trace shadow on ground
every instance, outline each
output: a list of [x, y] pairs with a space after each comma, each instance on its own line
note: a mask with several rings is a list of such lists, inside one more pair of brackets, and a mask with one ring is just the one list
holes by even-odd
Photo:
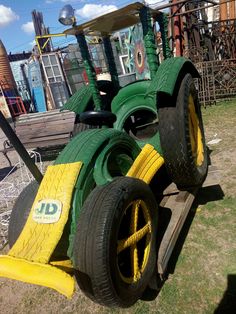
[[5, 167], [0, 169], [0, 180], [1, 182], [10, 171], [11, 171], [13, 172], [17, 170], [16, 167], [14, 170], [13, 168], [15, 167], [10, 166], [9, 167]]
[[190, 229], [191, 225], [196, 213], [197, 208], [201, 205], [214, 201], [222, 200], [224, 196], [224, 193], [220, 185], [212, 185], [214, 186], [205, 187], [200, 189], [195, 199], [191, 209], [187, 217], [176, 244], [170, 259], [168, 267], [168, 273], [169, 273], [173, 274], [180, 254], [186, 238]]
[[[197, 208], [201, 205], [203, 205], [209, 202], [216, 201], [223, 199], [224, 193], [220, 185], [214, 185], [206, 187], [200, 189], [189, 212], [179, 236], [175, 246], [168, 264], [167, 272], [162, 280], [157, 276], [155, 275], [150, 285], [143, 295], [142, 299], [147, 301], [151, 301], [155, 299], [159, 293], [166, 280], [168, 279], [168, 275], [174, 273], [178, 259], [180, 255], [186, 238], [190, 229], [191, 225], [196, 213]], [[171, 210], [167, 208], [159, 208], [160, 213], [159, 218], [162, 228], [158, 230], [161, 234], [159, 242], [160, 242], [171, 219]], [[224, 312], [216, 312], [216, 314], [222, 313]], [[235, 281], [236, 284], [236, 278]]]
[[236, 275], [230, 274], [229, 274], [227, 279], [228, 279], [227, 289], [226, 290], [224, 294], [220, 303], [217, 308], [214, 312], [214, 314], [231, 314], [236, 312]]

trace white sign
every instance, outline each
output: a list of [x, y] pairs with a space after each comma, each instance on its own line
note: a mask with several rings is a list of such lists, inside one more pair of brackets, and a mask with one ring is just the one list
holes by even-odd
[[43, 224], [56, 223], [60, 218], [62, 210], [62, 204], [60, 201], [51, 199], [45, 199], [36, 203], [33, 210], [33, 219], [35, 222]]

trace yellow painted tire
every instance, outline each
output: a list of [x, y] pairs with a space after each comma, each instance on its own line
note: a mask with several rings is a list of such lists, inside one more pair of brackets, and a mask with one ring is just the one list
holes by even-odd
[[169, 97], [164, 104], [159, 104], [159, 128], [161, 145], [167, 171], [170, 177], [179, 189], [186, 189], [201, 185], [205, 179], [207, 174], [208, 164], [207, 150], [206, 146], [202, 119], [200, 105], [198, 101], [197, 93], [192, 76], [190, 74], [186, 74], [183, 78], [177, 91], [177, 98], [176, 102]]
[[78, 283], [83, 292], [90, 298], [97, 303], [111, 307], [128, 307], [132, 305], [141, 297], [149, 282], [156, 268], [156, 250], [157, 216], [158, 212], [156, 200], [148, 185], [142, 181], [137, 179], [126, 177], [120, 177], [106, 185], [95, 188], [88, 197], [85, 202], [79, 220], [77, 230], [74, 242], [74, 253], [73, 257], [74, 267], [77, 269], [76, 276]]

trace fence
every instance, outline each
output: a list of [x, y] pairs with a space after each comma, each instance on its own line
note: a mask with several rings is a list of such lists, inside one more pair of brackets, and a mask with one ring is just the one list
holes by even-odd
[[195, 64], [201, 76], [201, 79], [197, 80], [196, 84], [199, 92], [199, 97], [200, 101], [204, 106], [215, 103], [218, 100], [223, 99], [227, 99], [231, 98], [236, 97], [236, 59], [227, 59], [229, 60], [208, 61], [204, 62], [200, 62]]

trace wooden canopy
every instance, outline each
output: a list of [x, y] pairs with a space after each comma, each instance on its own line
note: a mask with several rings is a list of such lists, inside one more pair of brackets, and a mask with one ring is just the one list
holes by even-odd
[[[64, 34], [71, 35], [75, 35], [81, 33], [83, 33], [88, 36], [98, 36], [110, 34], [117, 31], [131, 26], [138, 23], [140, 21], [139, 16], [139, 12], [141, 8], [145, 7], [145, 5], [139, 2], [137, 2], [117, 10], [98, 17], [94, 19], [79, 25], [74, 26], [74, 27], [64, 31]], [[150, 9], [152, 16], [156, 15], [161, 12], [157, 10]]]

